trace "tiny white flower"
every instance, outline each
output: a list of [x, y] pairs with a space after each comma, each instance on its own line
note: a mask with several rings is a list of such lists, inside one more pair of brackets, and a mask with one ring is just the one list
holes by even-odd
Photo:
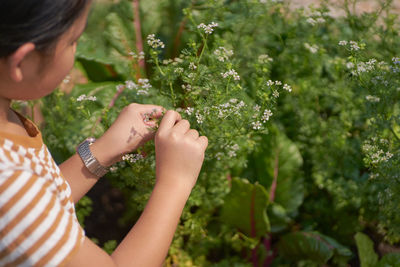
[[354, 41], [351, 41], [349, 42], [350, 46], [350, 50], [355, 51], [361, 50], [360, 49], [360, 47], [358, 43]]
[[267, 86], [271, 87], [272, 85], [273, 87], [274, 83], [272, 80], [268, 80], [266, 84], [267, 84]]
[[187, 107], [184, 112], [188, 115], [190, 115], [188, 116], [192, 115], [193, 111], [194, 113], [194, 108], [192, 107]]
[[160, 48], [164, 48], [165, 46], [163, 42], [159, 39], [157, 39], [155, 38], [155, 34], [151, 34], [147, 36], [147, 41], [148, 45], [155, 49]]
[[367, 100], [371, 102], [376, 103], [380, 101], [380, 98], [375, 96], [369, 95], [367, 95], [366, 97], [366, 101]]
[[261, 63], [268, 63], [273, 61], [273, 59], [266, 54], [263, 54], [258, 57], [258, 62]]
[[354, 63], [350, 62], [349, 62], [346, 63], [346, 68], [349, 69], [355, 68], [353, 67], [355, 66]]
[[234, 80], [240, 80], [240, 76], [238, 74], [234, 69], [231, 69], [226, 72], [224, 73], [221, 73], [221, 76], [224, 78], [226, 78], [230, 76], [234, 78]]
[[87, 101], [97, 101], [97, 97], [95, 96], [87, 96], [84, 94], [82, 95], [80, 95], [77, 99], [78, 102]]
[[320, 48], [316, 45], [311, 45], [308, 43], [304, 43], [304, 47], [313, 54], [317, 53], [319, 49]]
[[340, 42], [339, 40], [339, 45], [341, 46], [345, 46], [349, 43], [345, 40], [341, 40]]
[[202, 124], [204, 121], [204, 116], [202, 114], [201, 115], [199, 111], [196, 111], [196, 112], [195, 116], [198, 124]]
[[80, 102], [86, 99], [86, 95], [84, 94], [82, 95], [80, 95], [77, 99], [78, 102]]
[[310, 17], [310, 19], [309, 17], [306, 21], [310, 24], [313, 25], [313, 26], [317, 24], [317, 21], [314, 19]]
[[260, 130], [262, 127], [262, 125], [260, 121], [258, 121], [250, 123], [252, 124], [252, 128], [255, 130]]
[[174, 73], [180, 74], [184, 72], [184, 69], [181, 67], [177, 67], [179, 68], [175, 68]]
[[218, 27], [218, 23], [212, 22], [210, 24], [206, 25], [203, 23], [199, 24], [197, 27], [198, 29], [202, 28], [206, 34], [212, 34], [212, 31], [213, 33], [215, 27]]
[[287, 84], [284, 84], [283, 89], [289, 92], [293, 91], [292, 90], [291, 86]]
[[141, 60], [145, 59], [145, 53], [143, 51], [139, 52], [139, 54], [138, 59]]
[[261, 119], [264, 123], [269, 120], [269, 119], [273, 114], [271, 110], [267, 109], [264, 111], [264, 113]]
[[192, 62], [189, 64], [189, 69], [194, 70], [198, 69], [197, 68], [196, 64]]
[[230, 58], [233, 54], [233, 50], [228, 50], [224, 47], [220, 47], [214, 51], [214, 55], [217, 56], [217, 60], [224, 62]]
[[127, 80], [125, 83], [126, 88], [130, 90], [137, 89], [138, 87], [138, 85], [136, 83], [131, 80]]

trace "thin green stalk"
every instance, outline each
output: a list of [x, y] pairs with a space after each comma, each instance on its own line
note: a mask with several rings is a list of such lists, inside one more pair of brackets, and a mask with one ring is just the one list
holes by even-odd
[[171, 94], [171, 95], [173, 102], [174, 108], [176, 105], [176, 98], [172, 84], [171, 80], [169, 83]]
[[390, 130], [393, 134], [397, 141], [400, 142], [400, 138], [394, 130], [393, 127], [390, 126], [389, 128]]
[[228, 93], [228, 89], [230, 84], [231, 78], [230, 76], [228, 79], [228, 81], [225, 89], [226, 93], [227, 95]]
[[158, 57], [155, 57], [155, 61], [157, 69], [158, 69], [162, 76], [165, 76], [165, 74], [160, 67]]

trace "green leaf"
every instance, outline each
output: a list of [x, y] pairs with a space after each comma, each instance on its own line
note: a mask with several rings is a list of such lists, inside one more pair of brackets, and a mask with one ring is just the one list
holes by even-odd
[[317, 232], [297, 232], [293, 233], [290, 233], [282, 237], [278, 244], [278, 250], [281, 255], [285, 258], [289, 259], [293, 261], [308, 260], [321, 264], [325, 264], [334, 254], [335, 248], [331, 243], [324, 239], [324, 237]]
[[303, 203], [304, 195], [304, 191], [303, 180], [298, 177], [300, 168], [303, 162], [300, 152], [296, 145], [284, 134], [279, 134], [277, 138], [277, 145], [275, 149], [275, 157], [278, 157], [274, 164], [274, 169], [277, 168], [277, 184], [274, 201], [284, 207], [289, 214], [291, 213], [295, 215], [299, 206]]
[[378, 261], [378, 255], [375, 253], [374, 248], [374, 244], [370, 238], [366, 235], [360, 232], [358, 232], [355, 236], [356, 245], [357, 245], [359, 259], [361, 264], [361, 267], [372, 267], [377, 265]]
[[379, 262], [377, 266], [380, 267], [395, 267], [400, 266], [400, 253], [390, 253], [385, 255], [384, 255], [380, 261]]
[[266, 209], [268, 204], [268, 194], [264, 187], [258, 184], [250, 184], [246, 179], [232, 178], [232, 187], [230, 193], [226, 196], [222, 211], [221, 217], [222, 221], [237, 228], [249, 237], [260, 237], [269, 232], [270, 228], [269, 221], [266, 213]]
[[81, 62], [85, 69], [88, 77], [94, 81], [114, 80], [119, 76], [126, 78], [133, 75], [132, 64], [132, 59], [129, 54], [131, 51], [136, 52], [135, 39], [135, 31], [133, 25], [133, 18], [131, 2], [127, 1], [122, 1], [113, 5], [101, 3], [96, 4], [89, 21], [89, 26], [80, 40], [76, 56]]
[[292, 220], [287, 214], [287, 211], [280, 205], [276, 203], [271, 203], [268, 208], [268, 216], [270, 221], [271, 227], [271, 232], [273, 233], [277, 233], [283, 231]]

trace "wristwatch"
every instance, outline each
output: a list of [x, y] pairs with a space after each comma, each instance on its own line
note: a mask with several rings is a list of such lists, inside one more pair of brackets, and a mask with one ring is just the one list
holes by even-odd
[[85, 165], [90, 172], [95, 175], [99, 177], [101, 177], [105, 175], [108, 171], [108, 169], [100, 164], [98, 160], [92, 154], [89, 146], [95, 142], [95, 138], [91, 137], [89, 137], [77, 146], [77, 152]]

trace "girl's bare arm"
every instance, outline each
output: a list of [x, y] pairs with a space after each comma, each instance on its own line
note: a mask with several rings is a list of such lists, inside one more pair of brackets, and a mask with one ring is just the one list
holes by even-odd
[[68, 267], [83, 266], [138, 266], [142, 267], [161, 266], [166, 256], [184, 206], [196, 181], [199, 174], [208, 142], [206, 137], [199, 137], [197, 131], [190, 129], [189, 123], [185, 120], [180, 120], [179, 113], [168, 111], [162, 121], [156, 136], [156, 184], [148, 202], [140, 218], [111, 256], [108, 255], [101, 249], [87, 238], [80, 250], [69, 263]]

